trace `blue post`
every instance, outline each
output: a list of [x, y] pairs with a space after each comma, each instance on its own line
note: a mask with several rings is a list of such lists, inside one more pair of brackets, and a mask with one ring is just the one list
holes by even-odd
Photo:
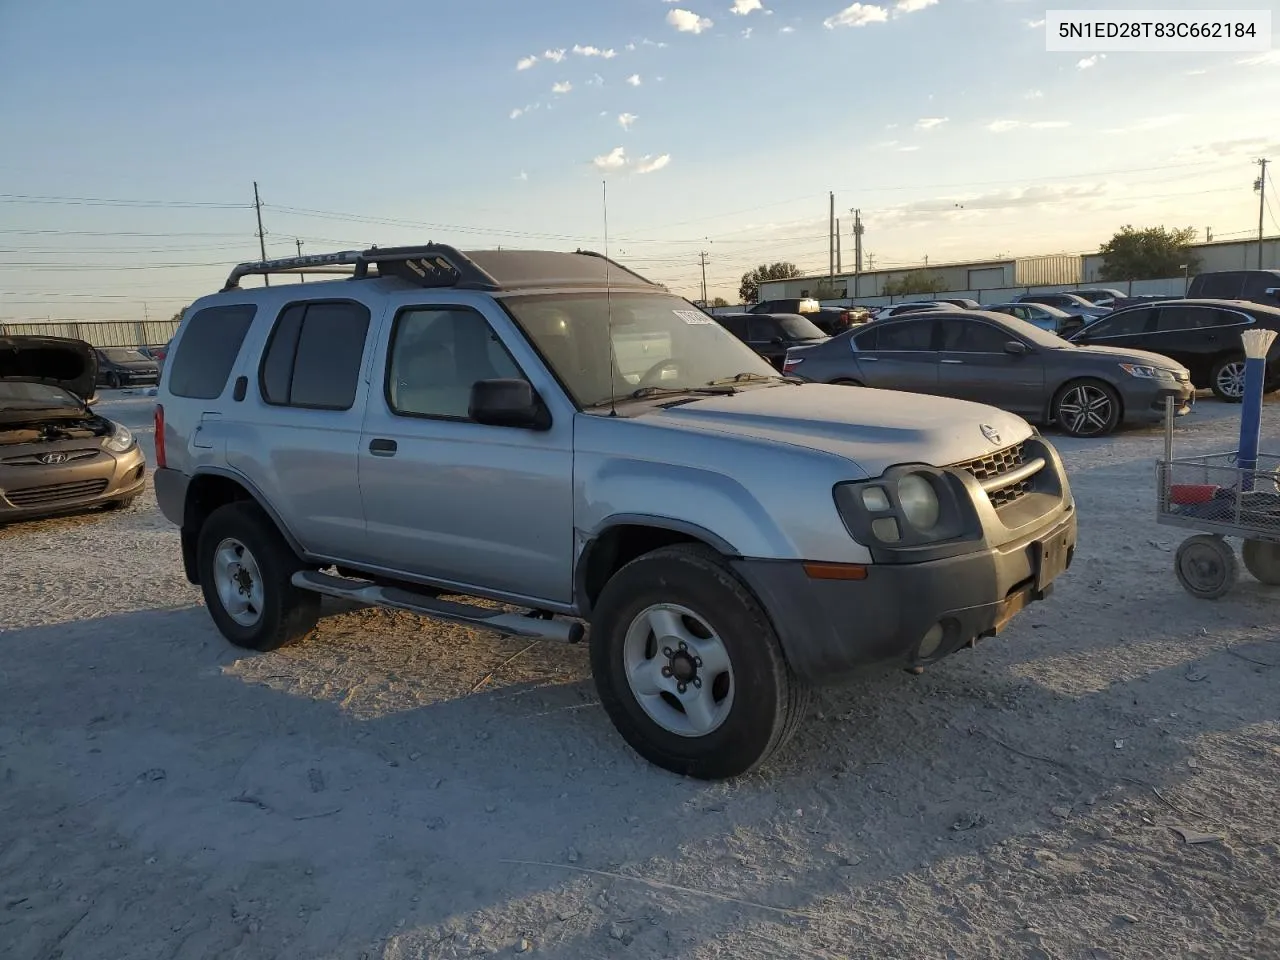
[[[1273, 330], [1250, 330], [1241, 335], [1246, 356], [1242, 400], [1241, 425], [1236, 465], [1243, 471], [1256, 471], [1261, 429], [1261, 413], [1263, 402], [1267, 352], [1276, 335]], [[1254, 475], [1249, 472], [1242, 474], [1242, 492], [1253, 491]]]

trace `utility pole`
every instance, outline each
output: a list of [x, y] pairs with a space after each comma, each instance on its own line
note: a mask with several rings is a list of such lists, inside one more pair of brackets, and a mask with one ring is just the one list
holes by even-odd
[[[295, 238], [295, 242], [298, 256], [302, 257], [302, 242], [299, 238]], [[299, 273], [299, 282], [305, 282], [305, 274]]]
[[858, 290], [862, 266], [862, 244], [863, 226], [860, 220], [860, 209], [854, 209], [854, 225], [853, 230], [855, 250], [855, 276], [854, 293], [855, 299], [859, 294]]
[[1212, 231], [1212, 227], [1206, 227], [1206, 243], [1212, 242], [1213, 238]]
[[843, 273], [842, 261], [841, 242], [840, 221], [837, 217], [835, 221], [835, 226], [834, 233], [836, 245], [836, 272]]
[[1263, 269], [1263, 248], [1265, 201], [1266, 171], [1268, 159], [1262, 158], [1256, 161], [1260, 165], [1261, 171], [1255, 184], [1255, 188], [1259, 191], [1259, 213], [1257, 269]]
[[835, 207], [834, 192], [830, 192], [829, 220], [829, 283], [834, 284], [835, 262]]
[[[262, 224], [261, 205], [258, 188], [258, 183], [254, 180], [253, 187], [254, 185], [255, 208], [257, 218], [258, 232], [258, 236], [260, 243], [260, 253], [262, 261], [266, 262], [265, 247], [265, 235]], [[264, 285], [269, 286], [269, 275], [263, 274]]]
[[701, 251], [699, 255], [702, 276], [701, 283], [701, 297], [702, 303], [705, 307], [707, 303], [706, 268], [707, 264], [707, 255], [706, 251]]

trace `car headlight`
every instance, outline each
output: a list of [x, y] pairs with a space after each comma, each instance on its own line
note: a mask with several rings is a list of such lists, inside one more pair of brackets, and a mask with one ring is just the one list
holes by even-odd
[[113, 431], [110, 437], [104, 443], [105, 448], [114, 452], [126, 452], [135, 445], [136, 439], [128, 428], [121, 424], [113, 422]]
[[904, 465], [891, 469], [875, 480], [837, 484], [833, 491], [837, 508], [848, 531], [858, 542], [870, 547], [878, 546], [895, 551], [981, 537], [981, 527], [962, 482], [947, 471], [924, 465]]
[[1122, 363], [1118, 365], [1127, 373], [1132, 376], [1143, 379], [1176, 380], [1176, 375], [1174, 371], [1149, 365], [1144, 365], [1128, 363]]
[[903, 513], [911, 526], [922, 532], [928, 532], [937, 526], [940, 514], [940, 501], [931, 483], [918, 474], [908, 474], [900, 479], [897, 485], [898, 499]]

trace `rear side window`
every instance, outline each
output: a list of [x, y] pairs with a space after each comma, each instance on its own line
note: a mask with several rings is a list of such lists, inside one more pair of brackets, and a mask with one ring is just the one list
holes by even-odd
[[1215, 311], [1207, 309], [1194, 307], [1165, 307], [1160, 309], [1156, 329], [1161, 332], [1168, 332], [1192, 330], [1215, 325]]
[[1240, 299], [1245, 276], [1238, 272], [1225, 272], [1223, 273], [1202, 275], [1193, 280], [1190, 295], [1194, 298], [1217, 299]]
[[928, 351], [932, 349], [932, 339], [934, 324], [932, 320], [899, 322], [882, 328], [879, 332], [877, 349], [881, 351]]
[[262, 397], [268, 404], [347, 411], [354, 403], [370, 319], [369, 311], [363, 304], [345, 301], [294, 304], [283, 310], [270, 337], [259, 375]]
[[1150, 309], [1140, 309], [1115, 314], [1098, 321], [1086, 328], [1089, 336], [1098, 338], [1141, 334], [1147, 332], [1151, 327], [1157, 311]]
[[770, 340], [779, 335], [776, 323], [771, 317], [755, 317], [750, 319], [748, 326], [748, 340], [761, 342]]
[[214, 399], [222, 394], [247, 332], [256, 313], [256, 306], [251, 304], [206, 307], [193, 315], [189, 321], [173, 357], [169, 359], [169, 392], [175, 396], [196, 399]]

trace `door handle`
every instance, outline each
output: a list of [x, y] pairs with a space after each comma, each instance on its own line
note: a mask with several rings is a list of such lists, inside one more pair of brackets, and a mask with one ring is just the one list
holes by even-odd
[[946, 364], [963, 364], [964, 361], [956, 359], [942, 359], [939, 363]]
[[369, 446], [370, 453], [376, 456], [394, 456], [398, 448], [396, 440], [378, 438], [370, 441]]
[[854, 354], [859, 362], [874, 362], [879, 360], [879, 357], [862, 355], [860, 354]]

